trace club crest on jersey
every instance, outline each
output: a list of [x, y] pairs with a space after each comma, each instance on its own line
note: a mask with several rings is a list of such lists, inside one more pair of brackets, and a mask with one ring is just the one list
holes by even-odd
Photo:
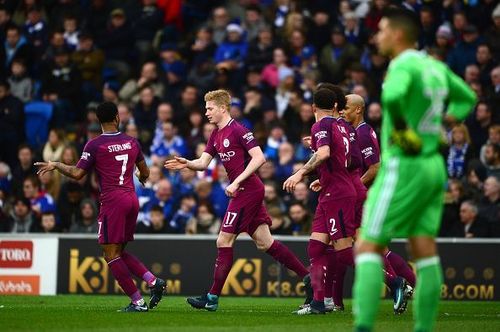
[[90, 153], [88, 152], [82, 152], [81, 159], [84, 160], [88, 160], [90, 156]]
[[223, 146], [227, 148], [230, 144], [229, 140], [226, 138], [225, 140], [224, 138], [223, 145]]

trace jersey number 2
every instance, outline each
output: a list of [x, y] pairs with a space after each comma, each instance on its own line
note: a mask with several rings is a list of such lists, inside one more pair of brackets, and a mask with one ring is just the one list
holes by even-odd
[[128, 159], [128, 154], [124, 154], [115, 156], [116, 161], [122, 161], [122, 165], [121, 172], [119, 179], [119, 185], [123, 185], [124, 181], [124, 175], [126, 171]]

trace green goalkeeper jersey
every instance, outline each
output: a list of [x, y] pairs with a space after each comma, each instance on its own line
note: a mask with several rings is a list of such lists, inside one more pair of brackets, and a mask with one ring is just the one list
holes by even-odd
[[421, 155], [428, 156], [438, 153], [440, 141], [443, 113], [446, 105], [448, 114], [459, 120], [463, 120], [472, 109], [476, 102], [476, 98], [474, 93], [461, 78], [456, 75], [444, 64], [416, 50], [406, 50], [391, 61], [383, 86], [382, 97], [383, 117], [381, 141], [382, 151], [382, 161], [392, 156], [403, 156], [404, 154], [401, 148], [390, 141], [393, 131], [397, 128], [396, 124], [401, 123], [414, 130], [422, 142]]

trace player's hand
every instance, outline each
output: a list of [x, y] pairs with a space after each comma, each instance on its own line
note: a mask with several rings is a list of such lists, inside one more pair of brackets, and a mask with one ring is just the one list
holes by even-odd
[[410, 155], [416, 155], [420, 153], [422, 148], [422, 140], [413, 129], [409, 128], [402, 129], [396, 130], [392, 133], [391, 137], [392, 143], [398, 146], [402, 149], [405, 154]]
[[187, 167], [188, 160], [187, 159], [182, 157], [174, 156], [174, 158], [169, 160], [165, 161], [164, 166], [166, 169], [173, 170], [178, 170], [183, 169]]
[[312, 140], [311, 136], [306, 136], [302, 138], [303, 144], [306, 147], [310, 147], [311, 145]]
[[318, 179], [314, 181], [310, 184], [310, 187], [309, 187], [312, 191], [317, 192], [321, 191], [322, 187], [320, 183], [319, 179]]
[[135, 174], [137, 177], [142, 186], [145, 187], [145, 184], [147, 180], [147, 178], [141, 177], [141, 174], [139, 170], [138, 169], [135, 173]]
[[236, 195], [236, 194], [240, 188], [239, 189], [239, 184], [234, 182], [232, 183], [226, 187], [225, 192], [225, 194], [229, 197], [235, 197]]
[[50, 161], [46, 162], [36, 162], [33, 164], [39, 168], [37, 172], [37, 174], [41, 176], [48, 172], [55, 170], [55, 162]]
[[291, 193], [294, 191], [297, 184], [302, 181], [303, 177], [300, 173], [295, 173], [295, 174], [291, 176], [284, 182], [283, 186], [283, 190], [288, 191], [286, 192]]

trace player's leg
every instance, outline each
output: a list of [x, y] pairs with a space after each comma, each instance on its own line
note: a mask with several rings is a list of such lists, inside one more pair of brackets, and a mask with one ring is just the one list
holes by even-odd
[[290, 270], [296, 273], [302, 280], [309, 272], [303, 264], [294, 253], [289, 250], [289, 248], [279, 241], [274, 239], [270, 232], [268, 224], [260, 224], [251, 235], [256, 245], [257, 249], [266, 253]]
[[110, 269], [113, 276], [114, 276], [118, 283], [125, 293], [131, 300], [131, 304], [127, 307], [122, 310], [124, 311], [148, 311], [148, 308], [140, 292], [137, 288], [131, 276], [129, 269], [121, 257], [122, 251], [122, 244], [101, 244], [104, 253], [104, 257]]
[[416, 261], [418, 283], [415, 292], [414, 304], [413, 308], [415, 321], [415, 327], [414, 331], [432, 331], [436, 320], [440, 295], [441, 285], [443, 281], [442, 269], [436, 247], [434, 238], [430, 237], [415, 237], [410, 239], [410, 244], [412, 253]]
[[[149, 308], [151, 309], [156, 307], [161, 300], [166, 287], [166, 282], [152, 274], [138, 258], [125, 250], [126, 244], [123, 244], [121, 257], [132, 274], [146, 282], [150, 290], [150, 297]], [[127, 241], [132, 241], [136, 226], [137, 217], [139, 209], [139, 204], [134, 192], [129, 195], [130, 203], [130, 210], [127, 216], [125, 230]]]
[[415, 274], [411, 268], [405, 260], [400, 256], [396, 253], [392, 251], [387, 248], [384, 254], [385, 263], [389, 265], [393, 270], [395, 275], [399, 276], [405, 279], [413, 289], [415, 286], [416, 279]]
[[331, 309], [335, 311], [343, 311], [344, 309], [343, 297], [344, 281], [346, 272], [348, 267], [354, 267], [354, 260], [352, 244], [353, 242], [352, 236], [334, 241], [334, 247], [336, 259], [336, 263], [334, 269], [333, 297], [334, 306]]
[[220, 295], [225, 282], [233, 264], [233, 249], [234, 243], [238, 234], [228, 233], [220, 230], [217, 240], [217, 257], [215, 263], [213, 277], [213, 283], [208, 294], [201, 295], [200, 297], [196, 297], [188, 298], [187, 301], [191, 306], [197, 309], [205, 309], [209, 311], [215, 311], [218, 307], [218, 298]]
[[335, 287], [334, 278], [335, 280], [335, 273], [336, 259], [335, 250], [330, 242], [327, 252], [327, 269], [325, 279], [325, 299], [324, 297], [325, 310], [328, 312], [333, 311], [335, 307], [334, 300], [334, 292], [333, 288]]

